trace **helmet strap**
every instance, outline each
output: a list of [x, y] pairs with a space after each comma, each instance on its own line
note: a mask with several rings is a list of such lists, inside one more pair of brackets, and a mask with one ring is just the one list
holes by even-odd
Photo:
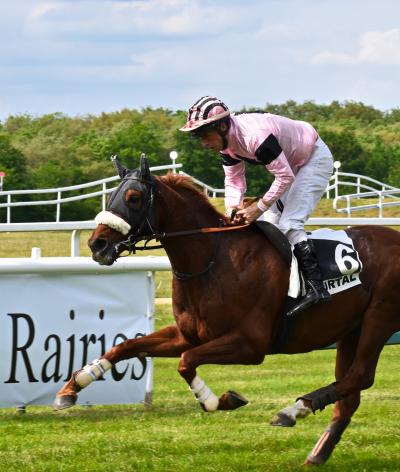
[[[226, 121], [222, 121], [224, 122], [218, 124], [216, 128], [217, 133], [221, 136], [223, 143], [223, 150], [227, 148], [228, 147], [228, 143], [227, 136], [229, 129], [230, 126], [229, 125]], [[225, 128], [224, 130], [221, 128]]]

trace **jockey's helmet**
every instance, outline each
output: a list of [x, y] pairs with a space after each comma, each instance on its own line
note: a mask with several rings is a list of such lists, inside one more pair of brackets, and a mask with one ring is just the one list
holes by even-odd
[[209, 96], [204, 96], [195, 102], [189, 109], [186, 124], [180, 128], [180, 131], [187, 132], [196, 132], [198, 129], [211, 124], [216, 125], [222, 120], [230, 116], [230, 112], [227, 106], [220, 100], [215, 97]]

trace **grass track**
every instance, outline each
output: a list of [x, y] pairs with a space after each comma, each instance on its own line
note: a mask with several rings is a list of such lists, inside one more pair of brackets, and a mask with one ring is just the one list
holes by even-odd
[[[198, 371], [218, 395], [228, 389], [236, 390], [251, 400], [249, 405], [236, 411], [207, 414], [202, 411], [176, 372], [177, 359], [156, 359], [153, 406], [149, 411], [142, 405], [83, 408], [79, 407], [55, 414], [48, 408], [31, 407], [25, 415], [18, 415], [11, 409], [0, 409], [0, 471], [156, 471], [191, 472], [196, 470], [226, 472], [259, 471], [301, 471], [303, 460], [329, 422], [331, 407], [300, 422], [295, 428], [275, 428], [268, 425], [273, 414], [299, 396], [332, 381], [335, 351], [327, 350], [301, 355], [283, 356], [271, 356], [260, 366], [204, 366]], [[400, 399], [398, 366], [400, 355], [400, 346], [385, 347], [378, 370], [375, 387], [363, 393], [363, 403], [330, 461], [322, 470], [329, 471], [400, 471], [400, 435], [398, 427], [398, 412]], [[158, 327], [171, 323], [169, 304], [157, 307], [156, 319]]]
[[[160, 471], [183, 472], [302, 471], [302, 463], [329, 421], [331, 408], [306, 419], [293, 428], [274, 428], [268, 425], [272, 415], [300, 395], [331, 382], [333, 378], [335, 350], [326, 350], [303, 355], [283, 356], [271, 356], [260, 366], [203, 366], [198, 372], [218, 395], [228, 389], [236, 390], [251, 400], [249, 405], [234, 412], [203, 413], [176, 372], [177, 359], [155, 359], [154, 405], [149, 411], [142, 405], [85, 408], [80, 407], [58, 414], [53, 414], [50, 408], [29, 407], [27, 415], [17, 415], [13, 409], [0, 409], [0, 471], [36, 472], [41, 471]], [[398, 428], [400, 399], [399, 372], [400, 346], [385, 347], [379, 364], [375, 386], [362, 394], [362, 404], [329, 463], [323, 467], [323, 471], [400, 471], [400, 433]], [[0, 257], [29, 257], [32, 246], [42, 247], [42, 256], [69, 256], [70, 232], [53, 233], [0, 233]], [[170, 276], [166, 273], [157, 273], [157, 297], [170, 297]], [[171, 323], [169, 305], [158, 305], [156, 315], [157, 327]], [[326, 202], [322, 202], [315, 216], [333, 215]], [[85, 242], [89, 233], [85, 231], [81, 238], [81, 255], [89, 255]], [[384, 216], [399, 216], [387, 210]]]

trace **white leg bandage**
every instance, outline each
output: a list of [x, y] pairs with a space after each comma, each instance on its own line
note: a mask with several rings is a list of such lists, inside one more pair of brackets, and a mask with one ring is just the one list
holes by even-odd
[[309, 415], [312, 411], [309, 407], [305, 406], [303, 400], [299, 399], [297, 402], [290, 406], [285, 408], [279, 412], [284, 414], [294, 419], [295, 420], [298, 418], [304, 418]]
[[206, 410], [210, 412], [217, 410], [219, 402], [218, 398], [205, 383], [199, 376], [195, 376], [189, 388], [199, 402], [203, 404]]
[[75, 381], [81, 388], [84, 388], [92, 382], [98, 379], [106, 373], [110, 368], [111, 370], [112, 364], [108, 360], [103, 358], [104, 359], [98, 359], [94, 360], [91, 364], [88, 364], [81, 370], [76, 374]]

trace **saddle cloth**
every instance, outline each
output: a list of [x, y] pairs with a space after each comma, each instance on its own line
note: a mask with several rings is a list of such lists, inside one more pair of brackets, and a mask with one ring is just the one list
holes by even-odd
[[[310, 240], [312, 239], [317, 256], [323, 279], [326, 288], [330, 294], [335, 294], [355, 286], [361, 284], [359, 276], [362, 269], [362, 263], [357, 252], [354, 247], [353, 242], [344, 230], [319, 229], [307, 234]], [[289, 286], [288, 297], [295, 298], [305, 293], [305, 285], [299, 272], [297, 261], [293, 255], [292, 260]]]

